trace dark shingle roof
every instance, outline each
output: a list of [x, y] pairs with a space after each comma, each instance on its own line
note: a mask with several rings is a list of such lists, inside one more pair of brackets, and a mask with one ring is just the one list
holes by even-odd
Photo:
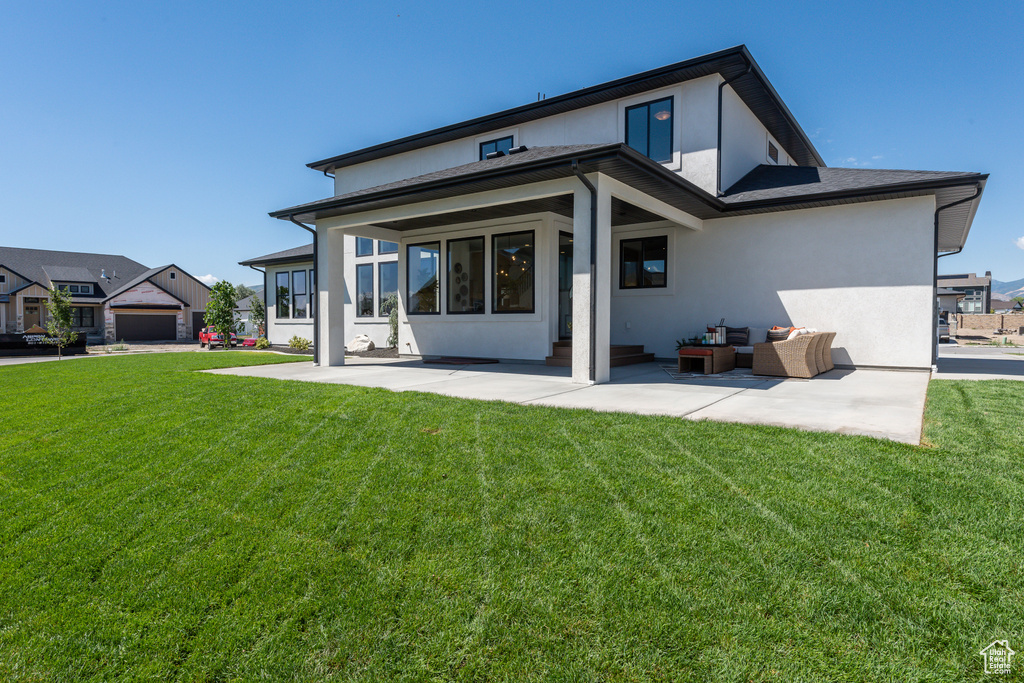
[[[0, 247], [0, 264], [14, 271], [24, 277], [48, 287], [53, 283], [48, 273], [54, 273], [56, 278], [73, 272], [77, 277], [67, 279], [80, 282], [96, 282], [100, 288], [109, 288], [135, 276], [146, 270], [146, 266], [124, 256], [103, 254], [6, 247]], [[104, 270], [111, 279], [109, 283], [100, 277]], [[90, 277], [84, 280], [86, 272]]]
[[270, 262], [308, 260], [312, 260], [313, 248], [312, 243], [273, 253], [239, 262], [240, 265], [257, 265]]
[[76, 266], [65, 266], [45, 265], [42, 267], [44, 272], [49, 278], [51, 282], [84, 282], [89, 283], [96, 281], [89, 270], [85, 268]]
[[845, 192], [883, 190], [891, 187], [917, 183], [931, 183], [948, 180], [963, 180], [981, 176], [976, 173], [814, 167], [759, 165], [727, 190], [721, 199], [728, 205], [771, 200], [812, 198], [817, 195]]

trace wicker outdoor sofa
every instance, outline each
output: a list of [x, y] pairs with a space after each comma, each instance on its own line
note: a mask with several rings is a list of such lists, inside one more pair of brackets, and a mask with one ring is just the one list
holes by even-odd
[[832, 332], [818, 332], [799, 336], [784, 341], [753, 344], [752, 373], [756, 375], [803, 378], [810, 378], [834, 368], [831, 352], [831, 346], [836, 333]]

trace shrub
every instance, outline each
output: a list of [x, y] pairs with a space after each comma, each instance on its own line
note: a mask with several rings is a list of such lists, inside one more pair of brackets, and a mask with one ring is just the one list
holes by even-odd
[[265, 338], [259, 338], [254, 345], [257, 350], [262, 350], [269, 349], [270, 345], [269, 341]]
[[291, 348], [304, 351], [309, 349], [311, 342], [310, 340], [300, 337], [296, 335], [291, 338], [288, 343]]
[[398, 344], [398, 300], [396, 294], [391, 294], [384, 302], [381, 307], [388, 314], [389, 334], [388, 338], [386, 342], [389, 348], [395, 348]]

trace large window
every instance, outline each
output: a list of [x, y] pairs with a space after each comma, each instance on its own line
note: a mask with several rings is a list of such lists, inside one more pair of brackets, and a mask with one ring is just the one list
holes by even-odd
[[671, 161], [673, 148], [673, 98], [670, 97], [626, 108], [626, 144], [654, 160], [662, 163]]
[[473, 237], [447, 241], [448, 254], [447, 265], [448, 270], [447, 293], [447, 312], [452, 314], [473, 313], [485, 313], [484, 276], [485, 272], [484, 257], [484, 237]]
[[308, 282], [309, 284], [309, 311], [310, 317], [314, 317], [314, 307], [317, 296], [316, 282], [315, 277], [315, 270], [309, 270]]
[[621, 240], [620, 245], [620, 288], [625, 289], [666, 287], [667, 236], [658, 236], [637, 239]]
[[276, 275], [276, 298], [277, 318], [289, 318], [289, 303], [290, 297], [289, 276], [289, 272], [278, 272]]
[[307, 318], [307, 300], [306, 277], [306, 270], [292, 272], [292, 318]]
[[398, 244], [395, 242], [381, 240], [378, 243], [378, 254], [390, 254], [398, 252]]
[[484, 160], [488, 154], [498, 151], [508, 154], [513, 144], [513, 136], [508, 136], [485, 142], [480, 144], [480, 160]]
[[390, 314], [390, 308], [387, 304], [387, 299], [391, 296], [397, 296], [398, 282], [398, 266], [397, 262], [378, 263], [379, 271], [379, 290], [378, 294], [379, 298], [378, 305], [380, 316], [386, 316]]
[[532, 313], [534, 309], [534, 287], [535, 273], [534, 262], [535, 248], [533, 231], [494, 235], [493, 240], [492, 258], [493, 266], [493, 311], [497, 313]]
[[356, 313], [357, 317], [372, 317], [374, 314], [373, 295], [373, 274], [374, 266], [370, 263], [358, 264], [356, 267]]
[[356, 240], [356, 256], [368, 256], [373, 255], [373, 240], [369, 238], [357, 237]]
[[426, 314], [439, 313], [439, 270], [438, 266], [440, 246], [440, 242], [433, 242], [415, 245], [409, 245], [407, 249], [407, 314]]
[[94, 327], [94, 307], [72, 307], [72, 323], [73, 327]]

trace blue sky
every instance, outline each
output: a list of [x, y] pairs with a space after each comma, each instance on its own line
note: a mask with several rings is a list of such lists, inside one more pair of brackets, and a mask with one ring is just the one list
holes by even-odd
[[551, 96], [744, 42], [830, 166], [984, 171], [992, 175], [964, 253], [940, 260], [940, 272], [991, 271], [998, 280], [1024, 279], [1024, 227], [1019, 206], [1024, 178], [1024, 3], [830, 3], [530, 2], [11, 2], [0, 2], [0, 245], [120, 253], [152, 266], [174, 262], [191, 273], [256, 284], [259, 276], [236, 261], [305, 243], [308, 233], [267, 216], [268, 211], [331, 195], [331, 181], [304, 166], [307, 162], [536, 100], [538, 90]]

